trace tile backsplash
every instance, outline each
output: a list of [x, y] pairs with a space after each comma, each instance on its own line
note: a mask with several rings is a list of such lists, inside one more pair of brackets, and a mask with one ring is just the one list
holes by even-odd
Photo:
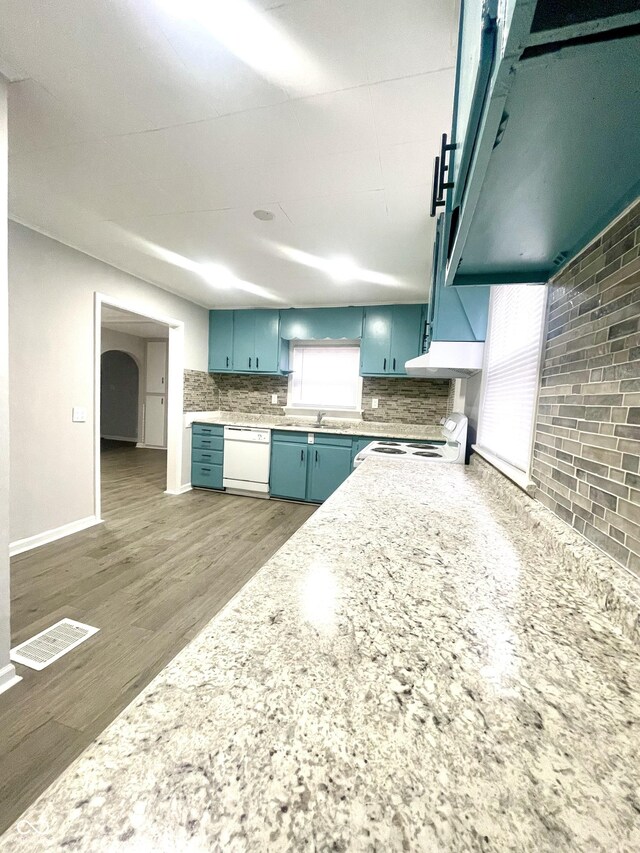
[[[450, 380], [443, 380], [408, 378], [388, 378], [366, 377], [363, 380], [363, 420], [368, 421], [426, 424], [438, 423], [448, 413], [449, 401]], [[371, 409], [371, 398], [378, 398], [379, 404], [377, 409]]]
[[206, 372], [193, 370], [184, 370], [184, 385], [183, 412], [206, 411], [214, 411], [220, 408], [219, 403], [219, 392], [213, 376]]
[[570, 264], [550, 286], [545, 345], [538, 407], [532, 476], [537, 486], [537, 498], [610, 556], [640, 575], [640, 201]]
[[[185, 371], [184, 411], [222, 410], [281, 415], [287, 401], [288, 377], [233, 374], [209, 374], [197, 371]], [[436, 423], [449, 412], [450, 404], [450, 381], [409, 378], [374, 378], [368, 377], [363, 379], [363, 419], [369, 421], [426, 424]], [[371, 408], [371, 398], [377, 398], [379, 402], [377, 410]], [[271, 394], [278, 394], [278, 406], [271, 403]]]

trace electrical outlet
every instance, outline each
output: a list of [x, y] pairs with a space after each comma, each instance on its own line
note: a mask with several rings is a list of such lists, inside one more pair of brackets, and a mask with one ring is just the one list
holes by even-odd
[[371, 408], [373, 409], [377, 409], [379, 404], [379, 399], [377, 398], [372, 398], [371, 403]]
[[278, 404], [278, 395], [275, 393], [271, 395], [271, 404], [276, 405]]
[[72, 422], [82, 423], [86, 422], [87, 418], [87, 413], [86, 408], [82, 407], [72, 407]]

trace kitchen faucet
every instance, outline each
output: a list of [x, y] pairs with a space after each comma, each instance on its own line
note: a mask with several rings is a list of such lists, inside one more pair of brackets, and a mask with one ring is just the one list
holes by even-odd
[[316, 417], [316, 426], [321, 426], [322, 422], [323, 419], [326, 414], [326, 412], [320, 411], [318, 411]]

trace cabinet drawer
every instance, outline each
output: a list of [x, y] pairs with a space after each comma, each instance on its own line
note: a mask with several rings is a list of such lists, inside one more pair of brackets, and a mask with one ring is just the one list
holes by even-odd
[[222, 465], [208, 465], [194, 462], [192, 465], [192, 474], [191, 481], [193, 487], [202, 487], [216, 489], [222, 489], [223, 481], [223, 470]]
[[286, 431], [274, 430], [272, 433], [272, 441], [284, 441], [290, 443], [298, 443], [307, 444], [308, 432], [304, 431]]
[[223, 465], [223, 450], [212, 450], [192, 449], [192, 463], [200, 463], [206, 466], [209, 465]]
[[195, 434], [192, 439], [192, 449], [195, 450], [199, 449], [204, 450], [214, 450], [221, 451], [223, 450], [224, 440], [222, 436], [215, 436], [199, 435]]
[[329, 445], [336, 447], [346, 447], [351, 448], [353, 440], [352, 435], [343, 435], [315, 432], [315, 444], [322, 446]]
[[210, 424], [194, 423], [192, 425], [192, 435], [216, 436], [223, 437], [224, 431], [224, 425]]

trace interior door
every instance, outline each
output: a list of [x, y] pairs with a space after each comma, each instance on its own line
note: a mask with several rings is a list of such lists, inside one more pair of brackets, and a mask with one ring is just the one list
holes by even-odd
[[163, 341], [152, 341], [147, 343], [146, 352], [146, 393], [151, 394], [166, 394], [167, 388], [166, 378], [167, 368], [167, 343]]
[[149, 446], [162, 448], [166, 447], [166, 397], [163, 395], [146, 395], [145, 408], [145, 433], [144, 440], [145, 444]]

